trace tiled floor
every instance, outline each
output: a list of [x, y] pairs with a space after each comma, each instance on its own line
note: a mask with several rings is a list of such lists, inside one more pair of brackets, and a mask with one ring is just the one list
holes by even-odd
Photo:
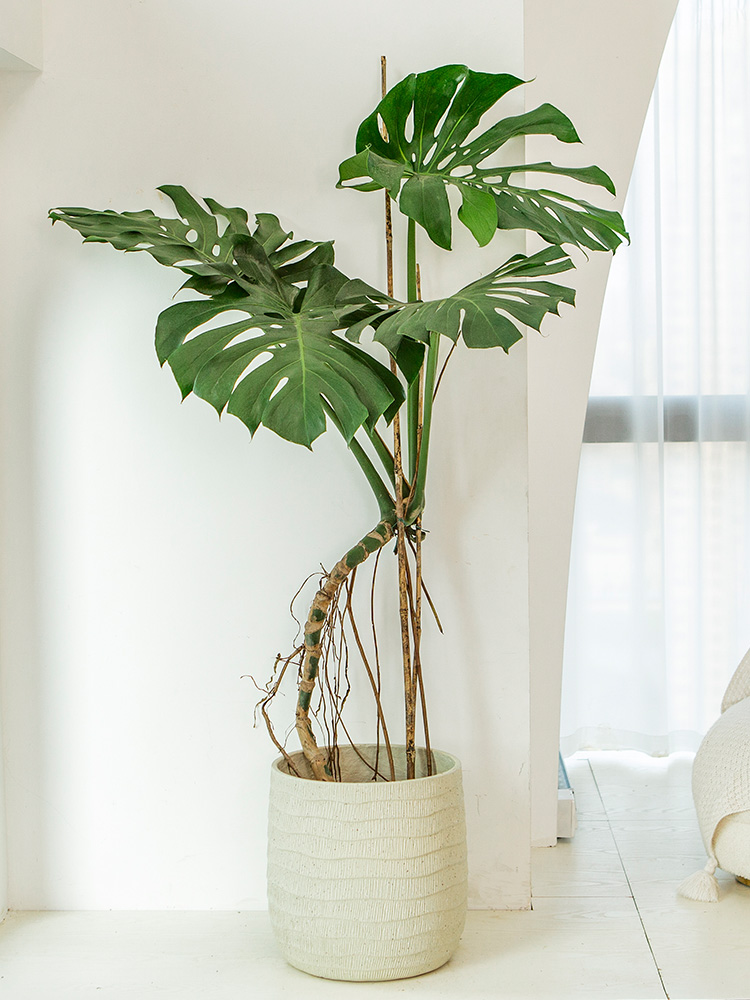
[[[620, 754], [596, 753], [568, 761], [568, 772], [575, 790], [580, 829], [573, 840], [546, 851], [535, 851], [535, 891], [538, 903], [548, 896], [575, 895], [602, 903], [604, 897], [629, 901], [631, 911], [626, 925], [640, 927], [640, 937], [650, 953], [651, 965], [661, 979], [661, 990], [648, 995], [676, 1000], [747, 1000], [750, 996], [750, 890], [725, 873], [717, 872], [722, 897], [718, 904], [700, 904], [677, 897], [676, 890], [682, 879], [703, 867], [707, 859], [697, 826], [690, 790], [691, 754], [678, 754], [658, 760], [634, 753]], [[635, 951], [631, 957], [631, 968], [647, 973]], [[613, 934], [619, 934], [617, 922], [607, 919]], [[618, 996], [644, 995], [625, 992]]]
[[195, 1000], [260, 1000], [304, 996], [306, 1000], [399, 997], [564, 1000], [589, 997], [599, 1000], [735, 1000], [750, 999], [750, 889], [721, 874], [722, 902], [702, 905], [675, 897], [680, 880], [706, 863], [689, 794], [690, 755], [654, 760], [638, 754], [591, 754], [568, 762], [579, 814], [579, 830], [574, 840], [534, 851], [534, 909], [527, 912], [471, 913], [458, 953], [446, 967], [426, 977], [393, 983], [359, 985], [318, 981], [288, 968], [276, 953], [265, 913], [13, 913], [0, 933], [0, 1000]]

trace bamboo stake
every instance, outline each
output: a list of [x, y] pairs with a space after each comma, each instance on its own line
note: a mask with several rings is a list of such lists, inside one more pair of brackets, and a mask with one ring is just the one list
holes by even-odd
[[[412, 683], [412, 698], [416, 704], [417, 688], [419, 688], [427, 762], [427, 774], [431, 775], [433, 771], [428, 719], [421, 660], [422, 608], [422, 593], [423, 589], [422, 570], [422, 519], [421, 515], [415, 520], [415, 542], [414, 546], [415, 564], [414, 607], [413, 625], [414, 665]], [[418, 465], [422, 442], [424, 401], [424, 383], [423, 372], [420, 370], [417, 418], [417, 465]], [[416, 274], [417, 299], [422, 302], [421, 281], [421, 269], [417, 264]]]
[[[392, 299], [394, 292], [393, 249], [392, 215], [391, 202], [389, 191], [385, 189], [385, 231], [387, 275], [387, 288], [388, 294]], [[381, 55], [381, 97], [385, 98], [387, 91], [387, 72], [386, 57]], [[387, 141], [387, 131], [383, 123], [381, 130], [382, 137]], [[396, 364], [391, 361], [392, 369]]]
[[[404, 683], [405, 717], [406, 779], [415, 777], [416, 744], [415, 735], [415, 703], [412, 673], [411, 645], [409, 630], [409, 601], [408, 597], [404, 514], [403, 475], [400, 417], [398, 412], [393, 419], [395, 479], [396, 531], [399, 587], [399, 607]], [[385, 230], [388, 295], [394, 297], [392, 216], [390, 194], [385, 190]], [[387, 91], [387, 72], [386, 57], [381, 55], [381, 93], [384, 98]], [[390, 358], [391, 371], [396, 374], [396, 362]], [[383, 123], [381, 133], [387, 141], [387, 131]]]

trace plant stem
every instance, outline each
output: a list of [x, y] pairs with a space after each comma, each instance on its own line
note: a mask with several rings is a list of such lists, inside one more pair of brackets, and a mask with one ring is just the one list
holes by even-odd
[[434, 395], [435, 380], [437, 370], [440, 335], [435, 332], [431, 333], [425, 368], [425, 376], [423, 398], [422, 426], [418, 466], [413, 482], [413, 490], [406, 516], [406, 524], [413, 524], [422, 513], [425, 503], [425, 490]]
[[[417, 427], [419, 420], [419, 387], [414, 380], [407, 390], [408, 457], [408, 475], [410, 482], [414, 483], [417, 460]], [[408, 219], [407, 241], [407, 301], [413, 302], [418, 300], [418, 291], [417, 287], [418, 275], [416, 256], [416, 224], [412, 218]]]
[[[365, 431], [389, 478], [390, 484], [395, 488], [396, 477], [394, 456], [384, 440], [376, 429], [370, 430], [365, 426]], [[395, 363], [392, 363], [392, 367], [395, 368]]]
[[[381, 517], [386, 517], [393, 514], [395, 507], [395, 502], [389, 491], [366, 452], [356, 438], [352, 438], [349, 444], [349, 449], [362, 470], [372, 490], [379, 507]], [[323, 406], [326, 413], [332, 422], [343, 435], [342, 425], [329, 403], [323, 398]]]
[[313, 732], [309, 714], [310, 705], [322, 654], [322, 634], [330, 606], [349, 574], [373, 552], [377, 551], [393, 537], [395, 519], [392, 515], [383, 519], [339, 560], [314, 597], [304, 629], [304, 657], [302, 665], [296, 714], [296, 728], [302, 748], [316, 779], [327, 781], [333, 780], [325, 753], [318, 746]]

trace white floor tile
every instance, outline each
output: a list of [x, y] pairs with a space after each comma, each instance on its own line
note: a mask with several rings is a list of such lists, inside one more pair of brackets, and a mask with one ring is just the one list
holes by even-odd
[[[426, 996], [484, 996], [509, 1000], [532, 997], [541, 1000], [576, 1000], [583, 997], [660, 1000], [664, 994], [632, 900], [625, 898], [595, 899], [568, 899], [543, 898], [535, 900], [533, 912], [472, 914], [471, 933], [454, 961], [457, 976], [451, 985], [454, 991]], [[476, 992], [466, 992], [462, 968], [475, 968], [475, 977], [484, 970], [484, 986], [475, 978]]]
[[634, 890], [645, 929], [661, 970], [666, 990], [671, 1000], [746, 1000], [750, 995], [750, 888], [740, 885], [728, 875], [720, 873], [721, 899], [719, 903], [701, 904], [677, 897], [676, 890], [679, 880], [635, 882]]
[[529, 912], [471, 912], [457, 955], [444, 968], [429, 975], [410, 980], [361, 986], [315, 979], [286, 966], [276, 951], [266, 913], [55, 913], [11, 915], [0, 936], [0, 996], [5, 1000], [196, 1000], [236, 1000], [242, 996], [262, 1000], [299, 996], [312, 1000], [347, 1000], [366, 991], [368, 1000], [413, 995], [440, 1000], [457, 997], [514, 1000], [570, 1000], [589, 996], [602, 1000], [656, 1000], [664, 995], [631, 899], [591, 900], [543, 899]]
[[690, 787], [692, 755], [682, 754], [658, 761], [639, 754], [590, 754], [590, 761], [641, 919], [670, 1000], [746, 1000], [750, 995], [750, 889], [738, 884], [728, 873], [717, 872], [721, 896], [720, 903], [700, 904], [680, 898], [676, 893], [681, 880], [704, 866], [707, 860], [697, 823]]
[[580, 820], [574, 839], [560, 840], [555, 848], [537, 848], [532, 851], [532, 888], [534, 897], [631, 896], [630, 890], [613, 835], [608, 823], [599, 821]]
[[690, 782], [693, 754], [676, 754], [666, 758], [650, 758], [643, 754], [632, 752], [609, 754], [601, 752], [589, 756], [598, 788], [609, 820], [649, 821], [662, 819], [691, 820], [695, 818]]
[[611, 829], [619, 851], [624, 860], [637, 859], [659, 860], [677, 856], [689, 855], [693, 856], [704, 855], [705, 865], [705, 852], [696, 818], [684, 820], [667, 819], [645, 820], [616, 820], [611, 823]]
[[363, 986], [316, 980], [288, 967], [276, 951], [266, 913], [74, 913], [12, 914], [0, 931], [0, 1000], [236, 1000], [240, 997], [274, 1000], [304, 995], [306, 1000], [346, 1000], [367, 993], [368, 1000], [414, 995], [437, 1000], [448, 997], [559, 1000], [589, 997], [608, 1000], [730, 1000], [750, 998], [750, 890], [719, 871], [722, 900], [717, 904], [697, 904], [678, 898], [676, 889], [683, 878], [704, 866], [706, 858], [690, 796], [690, 754], [655, 761], [640, 754], [591, 754], [587, 760], [581, 754], [566, 762], [576, 798], [580, 826], [575, 839], [533, 852], [533, 911], [471, 912], [459, 950], [447, 967], [419, 979]]
[[588, 759], [579, 757], [567, 758], [565, 763], [569, 779], [575, 795], [576, 813], [579, 820], [606, 820], [606, 813]]

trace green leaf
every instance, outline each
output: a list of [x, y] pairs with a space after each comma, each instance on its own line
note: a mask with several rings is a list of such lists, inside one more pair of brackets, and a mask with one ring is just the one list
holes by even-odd
[[216, 217], [203, 209], [195, 199], [183, 187], [174, 185], [164, 185], [157, 188], [171, 199], [186, 224], [189, 228], [188, 232], [195, 231], [197, 235], [195, 244], [205, 250], [211, 250], [218, 245], [219, 236]]
[[[405, 398], [401, 382], [392, 372], [337, 332], [380, 310], [368, 294], [379, 295], [362, 282], [357, 296], [356, 285], [333, 266], [334, 254], [331, 242], [293, 241], [274, 215], [258, 214], [254, 233], [249, 233], [246, 211], [206, 199], [207, 212], [183, 187], [165, 186], [161, 190], [173, 200], [181, 219], [161, 219], [152, 212], [122, 213], [75, 208], [53, 210], [49, 216], [78, 230], [88, 242], [107, 242], [121, 250], [147, 252], [157, 260], [191, 275], [183, 286], [208, 297], [173, 303], [158, 316], [155, 348], [161, 364], [168, 363], [184, 397], [194, 391], [221, 412], [233, 413], [254, 433], [261, 423], [288, 440], [308, 446], [326, 429], [326, 404], [349, 442], [362, 424], [372, 428], [380, 417], [390, 420]], [[337, 303], [338, 292], [347, 284], [351, 285], [345, 305]]]
[[480, 246], [485, 246], [490, 242], [497, 228], [498, 216], [494, 198], [490, 192], [466, 184], [461, 187], [462, 204], [458, 211], [458, 218], [471, 232]]
[[205, 198], [210, 214], [181, 186], [165, 185], [159, 189], [173, 201], [182, 218], [161, 218], [149, 210], [134, 212], [97, 211], [85, 208], [62, 208], [50, 211], [52, 222], [62, 221], [82, 234], [85, 242], [107, 242], [119, 250], [147, 252], [162, 265], [175, 267], [191, 276], [183, 286], [211, 296], [220, 294], [233, 282], [247, 289], [248, 281], [235, 257], [235, 246], [253, 237], [267, 255], [274, 270], [293, 281], [304, 280], [314, 265], [333, 262], [332, 244], [306, 241], [290, 244], [293, 234], [284, 230], [275, 215], [260, 212], [256, 217], [256, 229], [250, 234], [247, 212], [240, 208], [226, 208], [213, 199]]
[[[159, 217], [149, 210], [119, 213], [110, 210], [100, 211], [75, 207], [52, 210], [49, 215], [53, 222], [61, 221], [82, 234], [85, 242], [106, 242], [118, 249], [130, 252], [140, 251], [147, 252], [162, 265], [175, 267], [201, 280], [188, 284], [204, 293], [210, 287], [221, 291], [241, 276], [233, 261], [233, 243], [238, 236], [249, 236], [246, 214], [240, 209], [226, 209], [211, 200], [212, 214], [204, 210], [183, 187], [166, 185], [159, 189], [172, 200], [182, 217], [178, 219]], [[220, 235], [216, 216], [222, 217], [228, 223]]]
[[451, 221], [450, 208], [446, 189], [440, 178], [429, 175], [413, 175], [405, 182], [400, 199], [400, 207], [403, 213], [425, 228], [432, 241], [442, 248], [451, 250]]
[[[406, 168], [403, 164], [393, 162], [366, 148], [352, 157], [342, 162], [339, 167], [339, 178], [338, 187], [351, 187], [358, 190], [369, 191], [383, 188], [389, 191], [392, 197], [397, 197]], [[372, 178], [363, 183], [348, 183], [363, 177]]]
[[[212, 404], [220, 414], [225, 409], [244, 422], [253, 435], [261, 423], [286, 439], [309, 447], [326, 427], [324, 400], [332, 406], [348, 442], [362, 423], [372, 427], [381, 416], [390, 419], [405, 397], [400, 382], [388, 369], [333, 331], [341, 327], [340, 311], [335, 306], [336, 291], [349, 279], [330, 265], [317, 265], [294, 304], [276, 295], [274, 287], [261, 286], [244, 297], [209, 303], [176, 303], [162, 313], [156, 330], [161, 356], [165, 355], [184, 394], [192, 391]], [[247, 319], [194, 332], [223, 311], [247, 313]]]
[[367, 321], [375, 330], [375, 340], [384, 344], [393, 356], [409, 341], [418, 341], [421, 346], [429, 342], [431, 332], [439, 333], [455, 341], [461, 335], [468, 348], [486, 348], [500, 346], [506, 351], [523, 336], [523, 326], [539, 329], [544, 318], [549, 313], [558, 314], [560, 303], [574, 305], [575, 290], [546, 280], [551, 276], [573, 269], [573, 261], [558, 247], [551, 247], [530, 257], [515, 255], [493, 272], [466, 286], [447, 298], [422, 302], [400, 303], [382, 296], [370, 299], [379, 310]]
[[[275, 215], [267, 213], [260, 213], [255, 216], [257, 228], [252, 236], [261, 244], [267, 255], [279, 250], [288, 240], [293, 239], [293, 233], [284, 231]], [[206, 199], [208, 205], [210, 200]]]
[[614, 186], [606, 173], [596, 166], [568, 167], [546, 163], [482, 168], [481, 164], [498, 152], [510, 139], [545, 133], [565, 143], [581, 142], [573, 125], [563, 113], [548, 103], [529, 112], [497, 121], [479, 135], [474, 134], [484, 114], [504, 95], [524, 82], [507, 74], [479, 74], [461, 65], [450, 65], [406, 78], [389, 91], [375, 110], [362, 122], [357, 134], [356, 155], [341, 163], [339, 184], [367, 192], [384, 188], [399, 202], [400, 211], [422, 226], [436, 245], [451, 249], [451, 211], [447, 195], [448, 185], [457, 188], [462, 197], [457, 219], [469, 229], [480, 245], [487, 245], [496, 229], [522, 228], [536, 232], [551, 244], [569, 244], [592, 250], [613, 250], [628, 236], [619, 215], [547, 189], [542, 194], [510, 183], [511, 175], [521, 172], [546, 172], [602, 188], [614, 195]]
[[604, 187], [608, 191], [612, 194], [616, 193], [614, 185], [610, 177], [598, 167], [594, 166], [579, 168], [563, 168], [556, 166], [550, 162], [542, 162], [540, 163], [524, 164], [513, 166], [505, 166], [492, 171], [481, 171], [486, 181], [491, 174], [500, 177], [508, 177], [517, 172], [538, 172], [550, 174], [562, 174], [580, 182]]

